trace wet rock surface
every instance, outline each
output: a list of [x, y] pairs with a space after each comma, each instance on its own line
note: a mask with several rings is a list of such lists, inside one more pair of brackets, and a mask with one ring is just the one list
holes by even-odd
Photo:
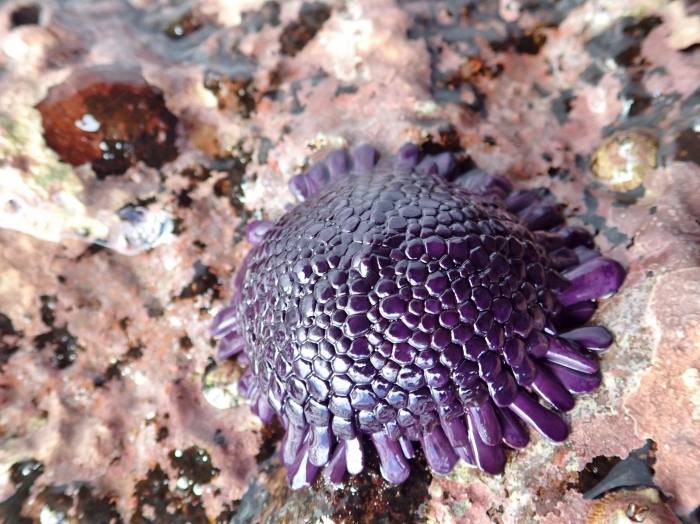
[[[196, 0], [158, 4], [142, 0], [63, 1], [34, 3], [11, 1], [0, 6], [0, 505], [0, 517], [8, 522], [311, 522], [439, 522], [458, 523], [585, 522], [597, 503], [582, 498], [581, 475], [625, 457], [649, 439], [657, 446], [654, 479], [674, 512], [696, 523], [699, 487], [697, 299], [700, 221], [698, 147], [700, 44], [693, 1], [534, 2], [385, 0], [302, 2]], [[509, 454], [505, 474], [492, 478], [460, 465], [450, 476], [435, 476], [415, 465], [410, 482], [399, 487], [385, 485], [372, 458], [364, 472], [335, 489], [317, 481], [308, 491], [290, 492], [275, 450], [281, 434], [263, 427], [228, 382], [239, 373], [232, 363], [212, 368], [211, 320], [232, 293], [232, 277], [249, 248], [243, 231], [249, 219], [277, 220], [294, 201], [286, 182], [333, 148], [371, 142], [386, 157], [408, 140], [461, 153], [459, 166], [503, 174], [521, 188], [541, 188], [563, 203], [568, 220], [592, 230], [602, 251], [630, 268], [623, 291], [604, 302], [593, 320], [614, 332], [617, 341], [601, 360], [604, 384], [565, 416], [572, 434], [564, 445], [553, 445], [534, 435], [531, 447]], [[636, 187], [607, 186], [624, 154], [611, 155], [591, 173], [591, 160], [602, 158], [607, 137], [639, 128], [650, 130], [658, 143], [656, 163], [642, 154], [644, 169]]]

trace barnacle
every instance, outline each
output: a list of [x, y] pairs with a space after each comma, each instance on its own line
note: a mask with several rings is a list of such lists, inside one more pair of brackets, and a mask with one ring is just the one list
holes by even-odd
[[286, 431], [279, 453], [293, 488], [307, 487], [320, 472], [331, 482], [340, 482], [346, 471], [355, 475], [364, 468], [365, 434], [378, 451], [383, 478], [396, 484], [407, 480], [415, 441], [420, 443], [431, 468], [440, 474], [450, 472], [459, 458], [490, 474], [502, 473], [506, 460], [503, 446], [523, 448], [529, 439], [525, 424], [556, 443], [567, 439], [568, 427], [555, 411], [571, 410], [575, 394], [593, 391], [602, 381], [595, 353], [610, 347], [613, 337], [599, 326], [582, 327], [595, 311], [595, 299], [616, 292], [624, 279], [623, 267], [594, 250], [592, 236], [583, 228], [567, 226], [559, 206], [528, 190], [515, 190], [506, 178], [477, 171], [447, 181], [456, 161], [446, 153], [421, 159], [419, 147], [406, 143], [395, 156], [380, 164], [376, 150], [366, 145], [355, 149], [351, 163], [343, 151], [335, 151], [290, 182], [291, 191], [303, 202], [274, 224], [262, 221], [250, 224], [247, 236], [254, 246], [237, 274], [232, 302], [215, 317], [211, 334], [220, 338], [218, 358], [237, 357], [247, 367], [238, 390], [251, 399], [254, 412], [267, 424], [276, 413]]

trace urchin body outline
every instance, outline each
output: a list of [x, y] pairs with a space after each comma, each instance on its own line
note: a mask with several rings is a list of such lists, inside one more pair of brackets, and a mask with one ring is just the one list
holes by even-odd
[[502, 444], [518, 448], [529, 442], [521, 420], [555, 442], [567, 439], [568, 428], [558, 415], [537, 403], [535, 395], [562, 412], [573, 407], [572, 393], [590, 392], [601, 383], [597, 364], [590, 352], [607, 348], [613, 340], [603, 327], [561, 328], [565, 321], [582, 325], [594, 310], [592, 299], [616, 291], [625, 275], [620, 265], [590, 249], [593, 240], [583, 229], [562, 227], [563, 216], [551, 202], [541, 202], [531, 191], [513, 191], [507, 179], [482, 173], [462, 180], [464, 188], [450, 183], [443, 178], [455, 165], [450, 154], [420, 160], [418, 147], [408, 144], [385, 164], [376, 167], [377, 151], [366, 145], [355, 150], [352, 170], [343, 152], [336, 151], [291, 182], [292, 191], [304, 202], [282, 217], [276, 225], [262, 221], [251, 225], [248, 236], [255, 244], [238, 275], [232, 304], [216, 317], [211, 333], [224, 337], [219, 348], [220, 359], [237, 354], [250, 365], [240, 384], [242, 393], [253, 400], [253, 409], [267, 424], [276, 412], [286, 430], [280, 453], [292, 488], [308, 487], [322, 467], [327, 480], [339, 483], [346, 471], [354, 475], [364, 468], [363, 434], [368, 434], [379, 453], [382, 475], [395, 484], [407, 479], [415, 440], [420, 442], [431, 467], [440, 474], [451, 471], [459, 457], [490, 474], [500, 473], [506, 464]]

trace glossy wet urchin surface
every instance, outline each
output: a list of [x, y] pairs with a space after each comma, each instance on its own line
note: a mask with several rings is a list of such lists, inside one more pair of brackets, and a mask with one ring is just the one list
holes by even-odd
[[[157, 4], [140, 0], [12, 2], [0, 6], [0, 519], [9, 522], [442, 522], [457, 523], [586, 522], [599, 502], [583, 498], [623, 459], [650, 441], [654, 484], [664, 493], [653, 505], [667, 504], [690, 523], [700, 502], [697, 349], [700, 282], [697, 230], [700, 188], [697, 6], [687, 1], [544, 2], [300, 1], [191, 1]], [[409, 339], [366, 359], [375, 370], [403, 361], [407, 409], [363, 388], [357, 419], [340, 416], [335, 429], [354, 427], [363, 448], [347, 466], [347, 439], [336, 444], [332, 420], [306, 418], [308, 398], [323, 397], [324, 367], [310, 359], [313, 389], [291, 388], [305, 419], [271, 418], [267, 408], [247, 369], [270, 370], [270, 359], [240, 350], [234, 359], [217, 360], [210, 328], [217, 315], [225, 316], [237, 289], [262, 297], [240, 280], [248, 252], [267, 260], [260, 239], [267, 221], [276, 223], [303, 197], [310, 211], [326, 175], [317, 167], [333, 149], [345, 151], [349, 171], [357, 172], [354, 150], [370, 143], [381, 156], [375, 170], [394, 173], [393, 155], [407, 160], [405, 142], [418, 144], [421, 158], [443, 159], [414, 180], [423, 192], [426, 178], [453, 212], [454, 193], [443, 177], [447, 152], [456, 160], [449, 183], [462, 174], [501, 175], [497, 202], [529, 193], [593, 235], [595, 250], [629, 270], [622, 289], [604, 300], [586, 326], [604, 326], [615, 338], [607, 352], [580, 350], [590, 392], [567, 393], [550, 355], [530, 359], [551, 378], [547, 395], [562, 409], [553, 409], [529, 384], [517, 388], [569, 434], [556, 444], [524, 424], [527, 446], [471, 446], [474, 438], [492, 439], [518, 400], [506, 406], [508, 386], [497, 392], [487, 364], [474, 355], [476, 392], [465, 419], [432, 410], [417, 416], [409, 407], [432, 408], [429, 380], [443, 380], [454, 352], [420, 355]], [[349, 330], [339, 310], [390, 322], [428, 318], [444, 281], [404, 286], [395, 274], [397, 291], [382, 297], [335, 290], [335, 314], [320, 340], [330, 342], [331, 327]], [[482, 290], [469, 298], [486, 324], [458, 321], [481, 331], [491, 356], [508, 340], [501, 283], [468, 283]], [[545, 310], [544, 336], [556, 340], [575, 326], [561, 326], [554, 301]], [[367, 212], [379, 230], [397, 225], [397, 208]], [[502, 385], [528, 381], [504, 359], [499, 366]], [[493, 406], [497, 424], [470, 421], [484, 405]], [[244, 298], [234, 303], [236, 323], [247, 323]], [[358, 250], [358, 271], [378, 271]], [[434, 335], [457, 319], [438, 314]], [[492, 203], [480, 203], [471, 212], [493, 211]], [[287, 472], [304, 486], [291, 491]], [[244, 333], [265, 336], [265, 324]], [[373, 341], [353, 330], [347, 339]], [[428, 275], [450, 273], [438, 263]], [[377, 373], [368, 383], [383, 393]], [[429, 293], [425, 299], [413, 297], [414, 287]], [[351, 183], [353, 173], [328, 185]], [[421, 238], [426, 251], [441, 246]], [[305, 429], [318, 440], [298, 440]], [[400, 440], [381, 438], [386, 427]], [[329, 177], [340, 174], [329, 159]], [[506, 230], [523, 244], [523, 233]]]
[[[529, 441], [524, 422], [553, 442], [563, 442], [569, 433], [565, 423], [531, 396], [530, 391], [555, 410], [568, 411], [574, 407], [573, 393], [590, 393], [602, 382], [594, 353], [609, 349], [613, 336], [601, 326], [583, 327], [596, 310], [595, 298], [615, 294], [626, 274], [618, 262], [601, 256], [593, 247], [593, 238], [585, 229], [568, 226], [556, 203], [540, 199], [535, 191], [515, 191], [507, 178], [475, 170], [460, 174], [450, 153], [422, 158], [418, 145], [406, 144], [387, 162], [377, 165], [378, 153], [371, 145], [357, 147], [350, 166], [344, 151], [335, 151], [289, 184], [303, 203], [276, 222], [255, 221], [248, 225], [248, 240], [255, 245], [238, 272], [232, 303], [215, 317], [211, 335], [222, 337], [217, 354], [222, 359], [238, 355], [249, 366], [239, 382], [239, 392], [251, 400], [254, 412], [267, 424], [276, 413], [287, 431], [279, 452], [293, 490], [309, 487], [323, 466], [323, 476], [331, 483], [341, 483], [346, 472], [357, 475], [363, 468], [367, 434], [380, 456], [382, 477], [398, 485], [408, 478], [416, 440], [433, 471], [449, 474], [459, 458], [491, 475], [502, 474], [506, 460], [502, 445], [523, 449]], [[454, 183], [446, 181], [457, 171]]]

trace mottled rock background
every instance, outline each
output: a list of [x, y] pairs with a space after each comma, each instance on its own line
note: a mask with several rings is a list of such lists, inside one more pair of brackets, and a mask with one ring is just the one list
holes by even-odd
[[[6, 0], [0, 4], [0, 501], [0, 520], [9, 523], [361, 522], [522, 523], [584, 522], [593, 503], [581, 497], [615, 462], [651, 438], [655, 451], [655, 480], [687, 522], [697, 522], [700, 493], [700, 4], [693, 0], [331, 0], [323, 2], [240, 0]], [[448, 477], [433, 476], [421, 466], [402, 487], [386, 486], [373, 468], [336, 489], [318, 483], [309, 491], [290, 493], [274, 452], [280, 428], [263, 428], [235, 393], [236, 363], [214, 364], [208, 325], [230, 294], [231, 278], [248, 248], [242, 231], [250, 218], [277, 219], [293, 200], [285, 185], [292, 176], [332, 148], [371, 142], [388, 155], [408, 140], [424, 143], [424, 148], [463, 151], [462, 163], [505, 174], [521, 187], [540, 187], [558, 196], [572, 222], [590, 227], [603, 251], [630, 268], [623, 291], [604, 302], [595, 320], [613, 330], [617, 343], [603, 357], [604, 384], [596, 393], [581, 397], [568, 417], [573, 436], [558, 446], [534, 436], [532, 446], [511, 455], [504, 475], [492, 478], [460, 465]]]

